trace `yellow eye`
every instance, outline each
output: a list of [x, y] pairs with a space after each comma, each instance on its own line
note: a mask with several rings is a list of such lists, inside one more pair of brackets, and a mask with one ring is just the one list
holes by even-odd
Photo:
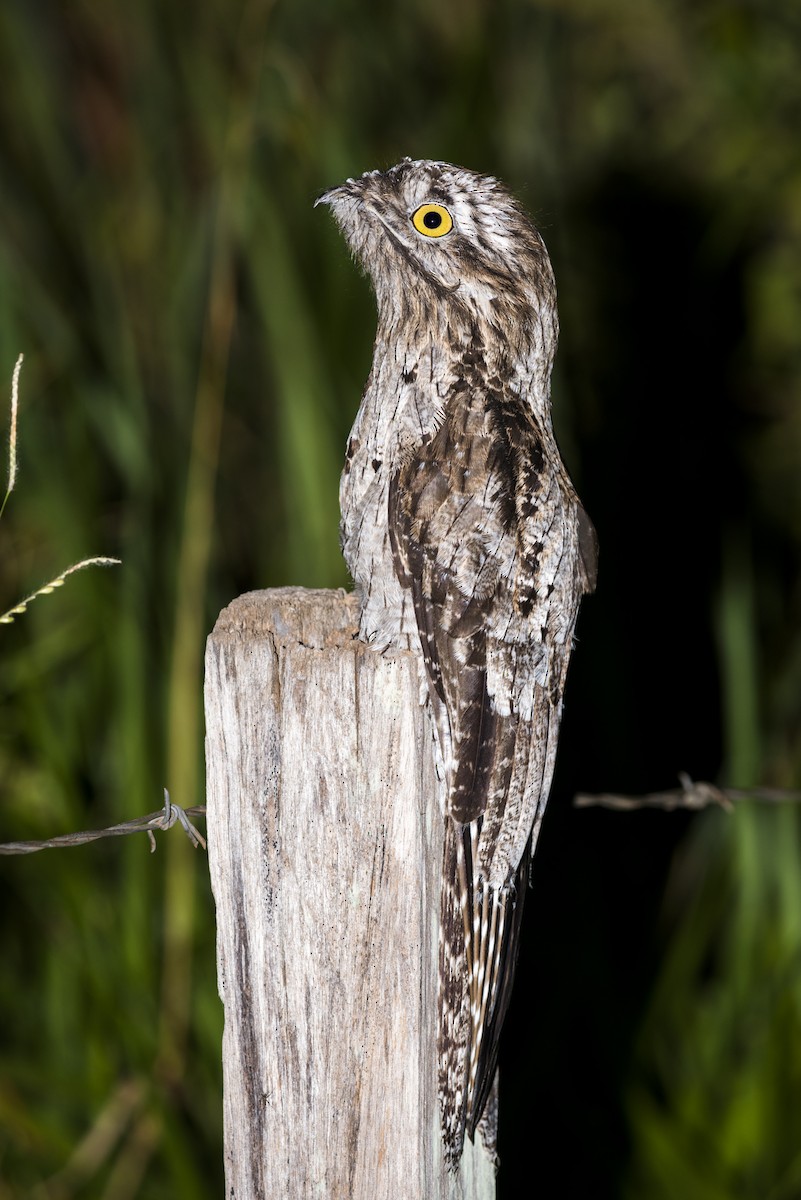
[[412, 223], [417, 231], [427, 237], [438, 238], [447, 234], [453, 229], [453, 220], [447, 208], [441, 205], [429, 203], [420, 205], [411, 216]]

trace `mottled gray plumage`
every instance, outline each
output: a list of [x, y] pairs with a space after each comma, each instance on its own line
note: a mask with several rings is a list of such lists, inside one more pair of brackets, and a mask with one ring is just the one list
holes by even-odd
[[[340, 491], [343, 551], [361, 598], [360, 637], [380, 648], [410, 648], [422, 659], [444, 776], [445, 837], [440, 927], [440, 1095], [446, 1155], [452, 1167], [459, 1163], [465, 1131], [474, 1137], [495, 1080], [498, 1040], [510, 995], [527, 872], [551, 783], [564, 684], [580, 597], [595, 585], [595, 536], [558, 455], [550, 418], [550, 377], [558, 330], [555, 287], [548, 254], [537, 230], [498, 181], [445, 163], [406, 160], [391, 169], [348, 181], [319, 198], [330, 206], [354, 254], [372, 279], [379, 312], [373, 364], [349, 442]], [[490, 1121], [483, 1122], [485, 1140], [494, 1141]]]

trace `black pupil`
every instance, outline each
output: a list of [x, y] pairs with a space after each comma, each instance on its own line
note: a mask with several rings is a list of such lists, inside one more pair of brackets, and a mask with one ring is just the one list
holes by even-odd
[[428, 211], [423, 217], [423, 223], [426, 228], [431, 229], [437, 229], [442, 223], [442, 218], [441, 214], [435, 211]]

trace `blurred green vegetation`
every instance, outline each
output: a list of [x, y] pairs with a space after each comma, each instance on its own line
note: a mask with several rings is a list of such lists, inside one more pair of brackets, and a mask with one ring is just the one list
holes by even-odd
[[[373, 303], [314, 195], [349, 175], [411, 156], [443, 158], [503, 176], [539, 220], [556, 266], [564, 331], [554, 387], [559, 439], [602, 542], [600, 590], [583, 617], [554, 801], [541, 845], [504, 1073], [499, 1197], [517, 1195], [525, 1177], [545, 1196], [790, 1200], [801, 1195], [801, 861], [796, 808], [741, 809], [694, 818], [571, 813], [571, 789], [644, 790], [672, 783], [679, 768], [737, 786], [801, 784], [801, 12], [794, 0], [441, 0], [440, 4], [227, 0], [182, 6], [150, 0], [4, 0], [0, 19], [0, 378], [23, 352], [19, 483], [0, 525], [1, 610], [73, 561], [91, 554], [119, 555], [122, 567], [83, 573], [0, 634], [0, 839], [32, 838], [111, 823], [158, 808], [164, 783], [181, 805], [202, 801], [202, 658], [204, 638], [222, 604], [253, 586], [346, 584], [337, 544], [337, 481], [345, 439], [370, 362]], [[205, 861], [174, 831], [151, 858], [144, 837], [2, 862], [0, 1197], [194, 1198], [221, 1195], [220, 1012], [214, 976], [214, 922]]]

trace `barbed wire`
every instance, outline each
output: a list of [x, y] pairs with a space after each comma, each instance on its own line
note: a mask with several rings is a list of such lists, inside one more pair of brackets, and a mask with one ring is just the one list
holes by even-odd
[[[600, 807], [620, 811], [654, 808], [669, 811], [680, 809], [695, 811], [711, 806], [718, 806], [730, 812], [738, 801], [751, 800], [770, 804], [788, 802], [801, 803], [801, 790], [790, 790], [761, 787], [748, 789], [722, 788], [705, 781], [694, 781], [683, 771], [679, 776], [681, 787], [635, 796], [606, 793], [577, 793], [573, 802], [577, 808]], [[76, 832], [42, 840], [0, 843], [0, 855], [24, 855], [50, 848], [62, 848], [90, 843], [105, 838], [146, 832], [151, 844], [151, 853], [156, 851], [155, 831], [165, 832], [180, 823], [194, 847], [206, 849], [206, 839], [188, 818], [206, 815], [206, 805], [184, 808], [172, 802], [166, 787], [164, 808], [145, 816], [98, 830]]]
[[574, 798], [574, 807], [598, 806], [621, 811], [629, 811], [644, 808], [656, 808], [668, 811], [679, 809], [696, 810], [715, 805], [731, 812], [736, 802], [749, 800], [765, 803], [801, 802], [801, 791], [759, 787], [747, 789], [721, 788], [706, 781], [693, 781], [687, 773], [681, 772], [679, 778], [681, 786], [675, 789], [650, 793], [640, 796], [628, 796], [608, 793], [596, 794], [579, 793]]
[[79, 845], [109, 837], [125, 836], [137, 833], [146, 833], [150, 841], [152, 854], [156, 848], [155, 831], [167, 831], [177, 823], [181, 825], [194, 847], [206, 849], [206, 839], [190, 821], [189, 817], [206, 816], [206, 805], [194, 806], [185, 809], [171, 801], [168, 790], [164, 788], [165, 804], [163, 808], [145, 816], [98, 830], [77, 832], [37, 841], [25, 841], [0, 844], [0, 855], [17, 855], [28, 854], [49, 848], [61, 848]]

